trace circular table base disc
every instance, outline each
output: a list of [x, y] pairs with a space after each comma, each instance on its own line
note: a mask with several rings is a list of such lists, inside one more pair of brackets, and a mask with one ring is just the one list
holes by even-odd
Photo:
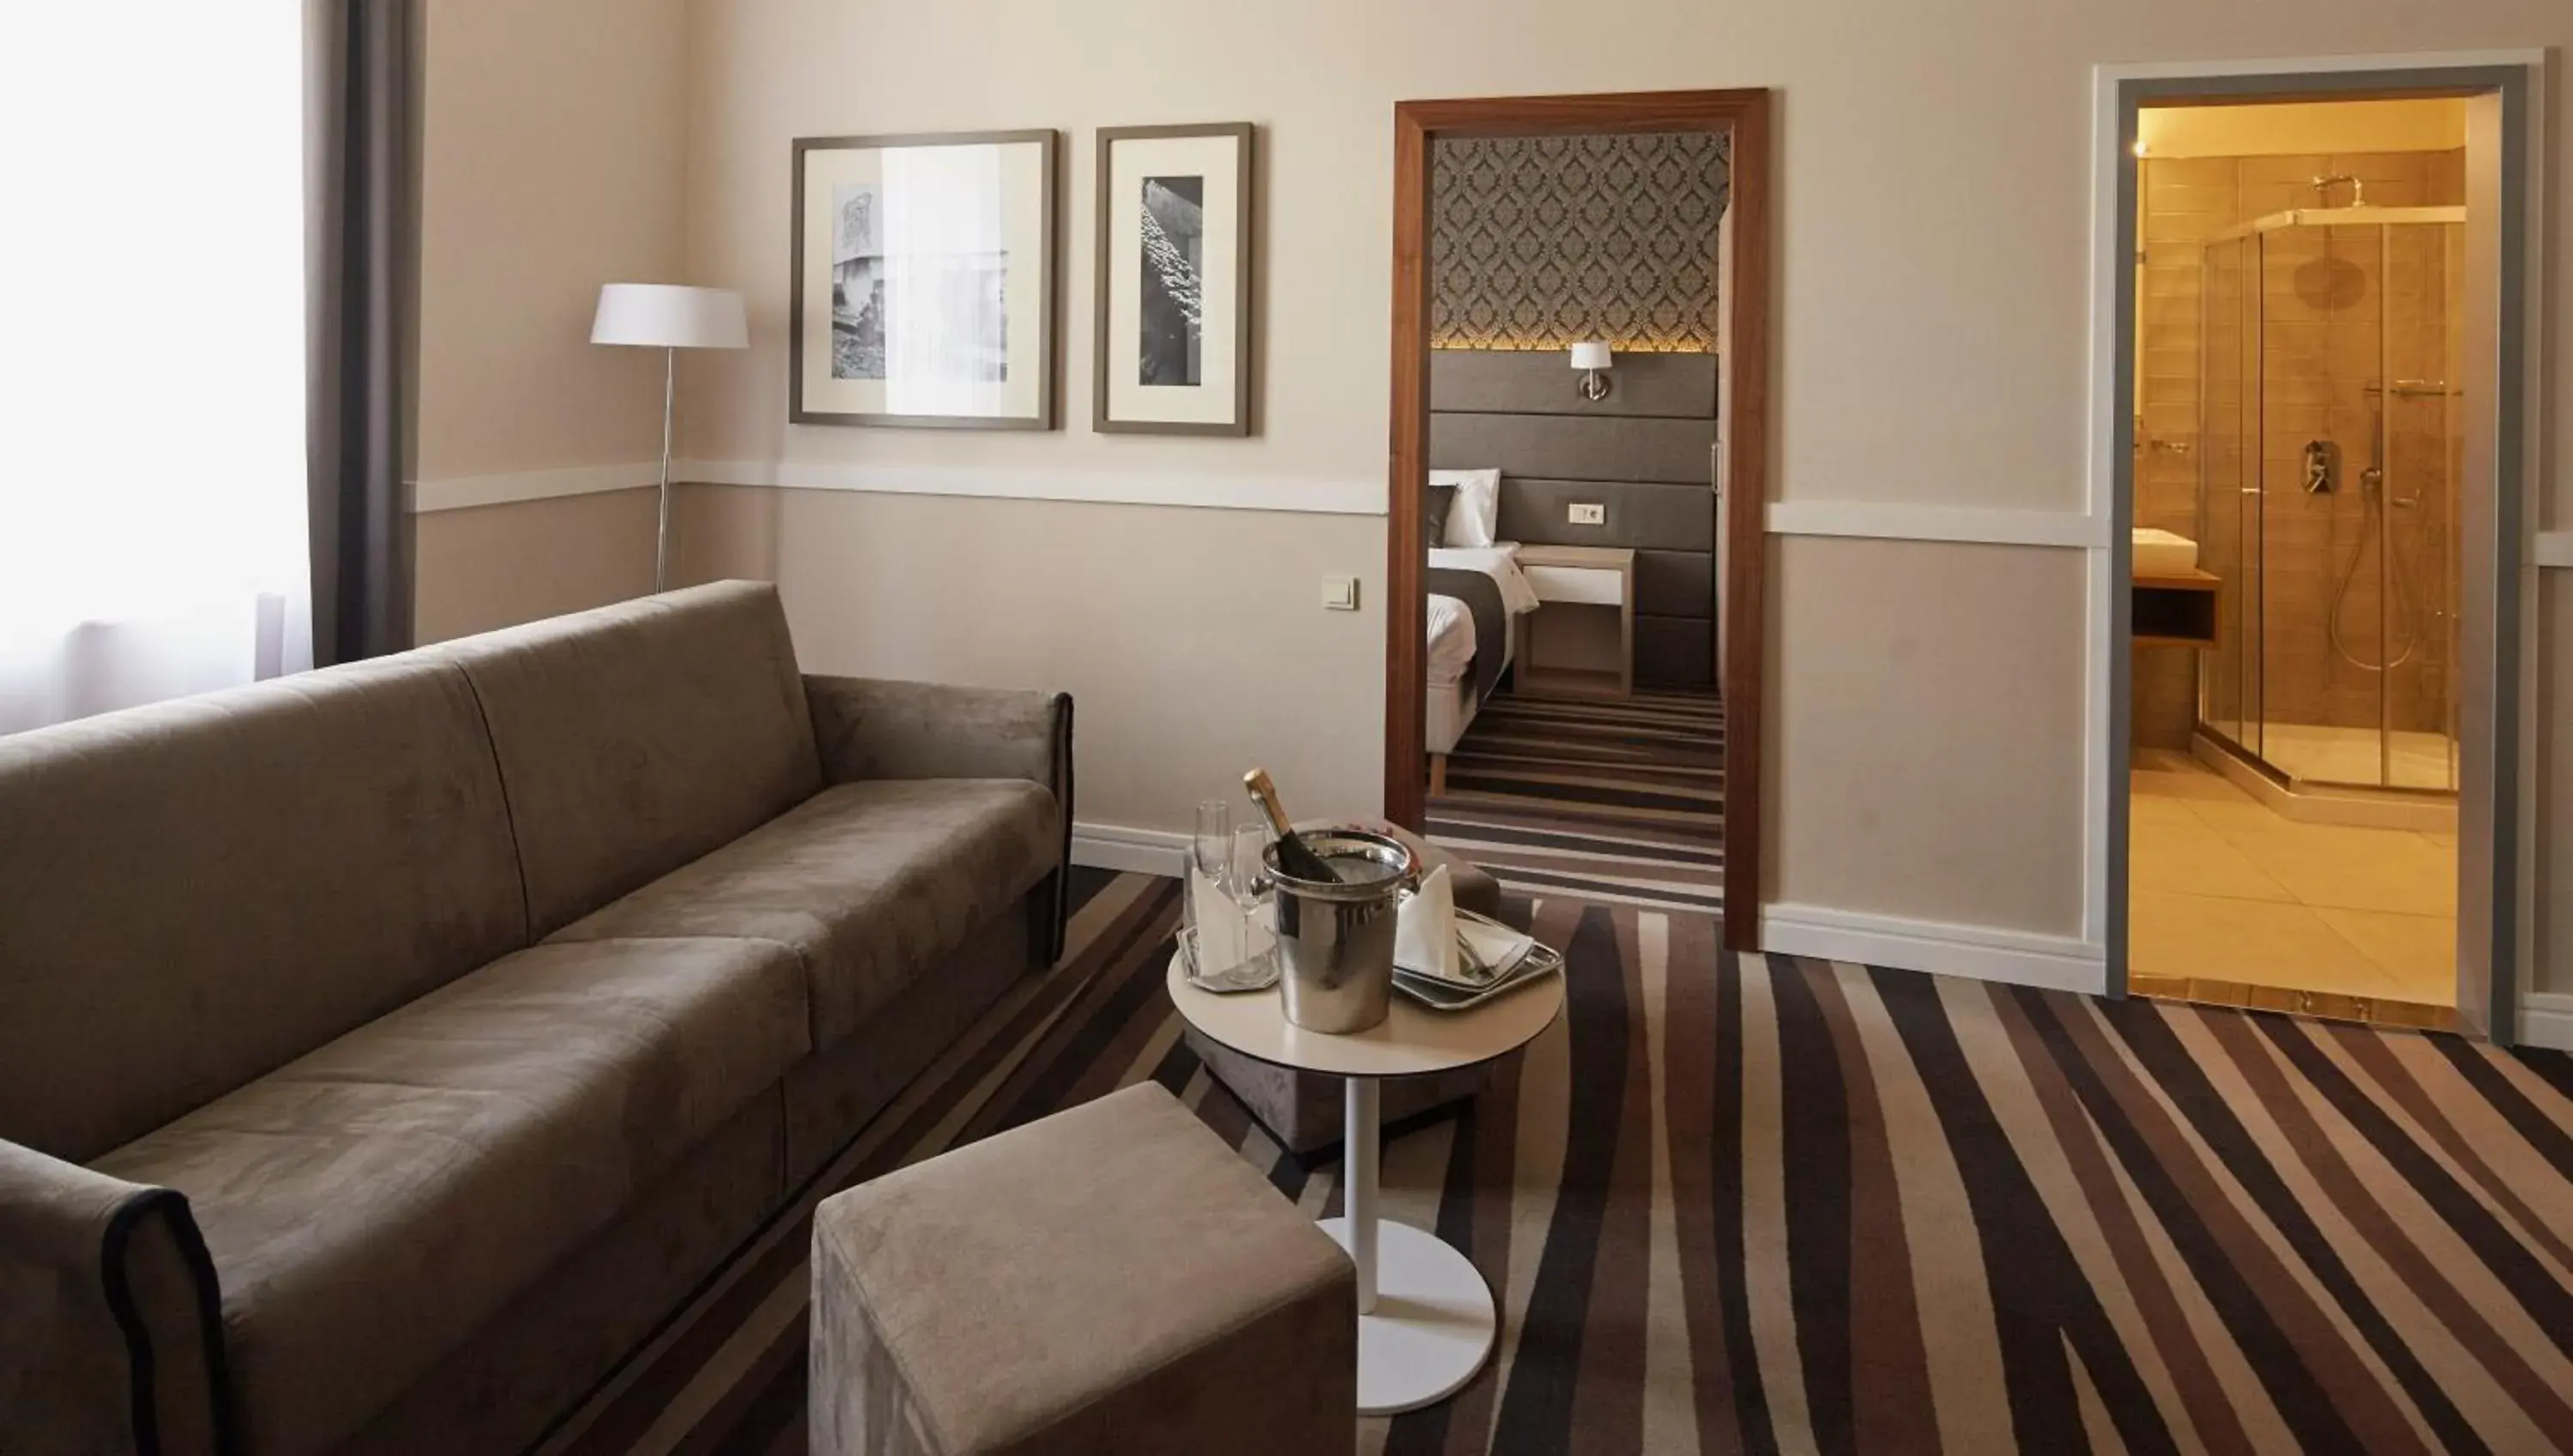
[[[1497, 1322], [1489, 1285], [1463, 1253], [1424, 1230], [1382, 1218], [1377, 1225], [1375, 1312], [1360, 1316], [1358, 1348], [1358, 1408], [1364, 1415], [1388, 1415], [1425, 1407], [1451, 1397], [1478, 1373], [1494, 1347]], [[1346, 1218], [1321, 1219], [1319, 1226], [1347, 1248], [1349, 1241]]]

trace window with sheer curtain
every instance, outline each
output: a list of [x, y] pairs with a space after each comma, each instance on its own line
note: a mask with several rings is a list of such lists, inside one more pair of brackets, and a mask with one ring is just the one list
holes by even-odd
[[303, 7], [298, 0], [146, 0], [144, 4], [11, 6], [0, 10], [0, 171], [9, 199], [0, 234], [0, 733], [301, 669], [312, 661], [307, 530]]

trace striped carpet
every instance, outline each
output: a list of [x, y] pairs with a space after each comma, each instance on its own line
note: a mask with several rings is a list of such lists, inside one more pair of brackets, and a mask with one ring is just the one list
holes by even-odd
[[1528, 895], [1570, 895], [1645, 908], [1720, 913], [1722, 903], [1723, 711], [1713, 694], [1640, 692], [1630, 699], [1528, 696], [1506, 691], [1486, 702], [1449, 758], [1445, 793], [1427, 802], [1427, 836], [1491, 871], [1509, 889]]
[[[1537, 906], [1538, 933], [1569, 951], [1568, 1014], [1462, 1115], [1391, 1140], [1383, 1157], [1387, 1208], [1465, 1247], [1499, 1293], [1505, 1326], [1496, 1362], [1447, 1405], [1360, 1427], [1362, 1453], [2005, 1452], [2532, 1452], [2573, 1449], [2573, 1068], [2557, 1054], [2501, 1055], [2462, 1040], [2144, 1001], [2118, 1003], [1828, 963], [1719, 954], [1712, 920], [1556, 899]], [[1335, 1211], [1335, 1176], [1286, 1159], [1182, 1046], [1160, 982], [1178, 906], [1171, 881], [1089, 875], [1065, 963], [1017, 989], [861, 1138], [833, 1175], [857, 1179], [1149, 1077], [1173, 1089], [1307, 1214]], [[801, 1456], [806, 1230], [786, 1227], [553, 1443], [562, 1452]]]

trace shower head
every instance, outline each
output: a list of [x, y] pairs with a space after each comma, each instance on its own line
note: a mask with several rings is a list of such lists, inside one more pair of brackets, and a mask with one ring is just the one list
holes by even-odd
[[2346, 183], [2352, 191], [2349, 206], [2356, 207], [2364, 206], [2363, 181], [2355, 175], [2346, 173], [2324, 175], [2318, 174], [2312, 178], [2310, 185], [2317, 193], [2320, 204], [2327, 209], [2330, 205], [2330, 188]]

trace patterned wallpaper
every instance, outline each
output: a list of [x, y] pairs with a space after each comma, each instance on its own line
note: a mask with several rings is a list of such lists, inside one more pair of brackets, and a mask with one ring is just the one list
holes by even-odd
[[1584, 339], [1605, 339], [1621, 351], [1707, 353], [1715, 348], [1717, 286], [1715, 232], [1729, 194], [1729, 137], [1718, 133], [1445, 140], [1434, 144], [1432, 211], [1432, 346], [1453, 349], [1559, 349]]

